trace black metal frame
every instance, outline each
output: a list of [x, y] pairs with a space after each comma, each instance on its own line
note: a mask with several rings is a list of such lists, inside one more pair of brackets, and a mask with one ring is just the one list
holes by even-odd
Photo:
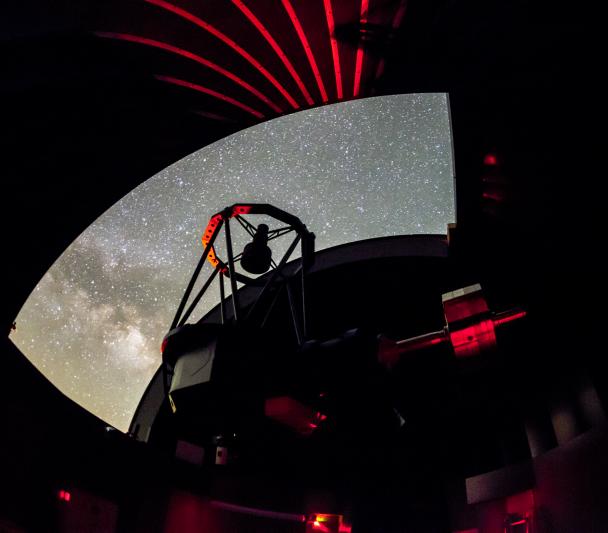
[[[229, 277], [233, 310], [232, 321], [236, 323], [243, 320], [250, 321], [259, 309], [262, 301], [279, 277], [282, 283], [269, 303], [263, 318], [257, 326], [263, 329], [283, 288], [287, 288], [287, 294], [297, 342], [301, 345], [306, 339], [306, 302], [304, 294], [306, 273], [314, 262], [314, 236], [298, 218], [269, 204], [235, 204], [214, 215], [210, 220], [203, 236], [204, 250], [183, 295], [166, 338], [176, 329], [182, 328], [219, 273], [220, 307], [222, 325], [228, 322], [225, 288], [225, 277]], [[271, 260], [272, 271], [257, 278], [254, 278], [236, 271], [235, 264], [242, 258], [242, 253], [234, 254], [229, 219], [234, 218], [250, 236], [254, 236], [257, 229], [242, 214], [267, 215], [287, 225], [267, 232], [269, 241], [296, 231], [296, 236], [278, 264]], [[239, 303], [237, 282], [247, 285], [262, 286], [261, 290], [245, 316], [241, 315]], [[193, 289], [205, 263], [211, 256], [215, 259], [211, 261], [214, 269], [186, 310], [185, 309]], [[214, 242], [224, 226], [228, 260], [227, 264], [215, 256]], [[283, 269], [293, 253], [300, 242], [302, 258], [300, 266], [289, 276], [285, 276]], [[300, 275], [301, 303], [301, 312], [298, 312], [290, 281]], [[169, 398], [169, 364], [163, 356], [162, 372], [165, 395]]]
[[[300, 344], [306, 339], [306, 301], [304, 296], [306, 271], [312, 266], [314, 253], [314, 236], [298, 218], [269, 204], [235, 204], [214, 215], [211, 219], [208, 228], [213, 227], [212, 231], [208, 231], [208, 240], [202, 255], [188, 284], [171, 325], [171, 330], [184, 325], [219, 273], [220, 303], [222, 323], [227, 321], [225, 286], [225, 277], [229, 278], [232, 296], [232, 321], [249, 320], [259, 308], [261, 302], [279, 277], [286, 287], [297, 340]], [[272, 261], [272, 271], [257, 278], [253, 278], [236, 270], [235, 264], [240, 260], [242, 253], [235, 255], [233, 248], [230, 221], [233, 217], [249, 235], [254, 236], [257, 228], [246, 219], [242, 214], [267, 215], [287, 225], [268, 231], [269, 241], [293, 232], [297, 234], [278, 264]], [[262, 286], [261, 290], [245, 316], [241, 316], [239, 303], [237, 282], [247, 285]], [[185, 312], [184, 310], [204, 264], [212, 251], [215, 258], [213, 271]], [[284, 275], [283, 269], [300, 242], [301, 246], [302, 264], [289, 278]], [[215, 256], [213, 245], [223, 226], [224, 229], [228, 259], [227, 264]], [[291, 278], [299, 274], [301, 279], [300, 287], [302, 303], [300, 313], [296, 308], [296, 304], [292, 288], [289, 283]], [[278, 290], [262, 322], [264, 324], [280, 292]]]

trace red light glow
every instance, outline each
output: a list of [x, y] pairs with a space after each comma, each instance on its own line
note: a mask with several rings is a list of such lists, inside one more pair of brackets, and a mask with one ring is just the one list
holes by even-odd
[[328, 527], [317, 520], [315, 520], [312, 524], [312, 529], [316, 531], [319, 531], [325, 533], [330, 533], [335, 530], [333, 530]]
[[315, 412], [308, 406], [288, 396], [276, 397], [265, 399], [265, 416], [291, 428], [304, 436], [309, 436], [319, 426], [315, 421]]
[[71, 500], [71, 493], [65, 490], [60, 490], [58, 493], [58, 498], [63, 501], [68, 502], [72, 501]]
[[[136, 43], [156, 48], [190, 59], [228, 78], [242, 87], [254, 95], [278, 113], [282, 113], [282, 109], [258, 90], [242, 79], [231, 72], [216, 64], [206, 59], [191, 52], [166, 43], [143, 37], [128, 34], [105, 32], [96, 32], [96, 36]], [[229, 97], [222, 95], [222, 99], [226, 100]], [[257, 118], [263, 118], [262, 113], [257, 112], [260, 116]], [[237, 101], [230, 98], [231, 104]], [[221, 94], [213, 91], [214, 95]], [[210, 94], [208, 88], [205, 92]], [[238, 106], [243, 108], [243, 103]]]
[[[353, 96], [355, 97], [359, 96], [361, 77], [364, 55], [364, 50], [361, 35], [360, 37], [356, 57], [355, 76], [354, 81]], [[368, 0], [361, 0], [360, 23], [362, 29], [367, 22], [368, 8]]]
[[[282, 49], [267, 29], [249, 8], [240, 0], [232, 0], [234, 3], [263, 36], [279, 57], [296, 82], [310, 106], [313, 102], [300, 77]], [[294, 109], [299, 109], [299, 104], [287, 93], [282, 93]]]
[[[144, 0], [147, 2], [161, 8], [171, 12], [193, 23], [219, 39], [240, 55], [261, 73], [285, 98], [289, 102], [295, 102], [291, 96], [275, 77], [257, 60], [250, 54], [233, 40], [213, 26], [189, 12], [170, 3], [163, 0]], [[291, 74], [294, 75], [299, 86], [302, 83], [295, 71]], [[290, 62], [288, 68], [294, 69]], [[312, 100], [308, 103], [312, 104]]]
[[486, 349], [493, 347], [496, 343], [496, 339], [493, 320], [487, 319], [460, 330], [450, 331], [450, 338], [456, 357], [469, 357], [478, 355]]
[[343, 93], [341, 73], [338, 44], [335, 34], [335, 25], [331, 0], [324, 0], [324, 5], [330, 38], [330, 42], [332, 53], [336, 81], [337, 99], [339, 100], [343, 98]]
[[257, 118], [263, 119], [264, 115], [260, 112], [226, 95], [200, 85], [168, 76], [156, 75], [155, 78], [161, 81], [197, 91], [214, 97], [231, 104], [251, 114]]
[[252, 206], [250, 205], [237, 205], [233, 207], [232, 217], [233, 217], [237, 215], [245, 214], [249, 214], [252, 210]]
[[322, 514], [315, 513], [310, 515], [307, 524], [306, 531], [319, 531], [329, 533], [347, 532], [351, 529], [343, 524], [343, 515]]
[[491, 153], [490, 153], [485, 156], [483, 161], [485, 166], [495, 166], [498, 164], [498, 160], [496, 155]]
[[[324, 85], [317, 63], [306, 35], [294, 9], [289, 0], [282, 0], [283, 5], [289, 16], [301, 42], [312, 70], [320, 92], [322, 100], [325, 103], [329, 100]], [[314, 103], [308, 94], [307, 102], [311, 105]]]

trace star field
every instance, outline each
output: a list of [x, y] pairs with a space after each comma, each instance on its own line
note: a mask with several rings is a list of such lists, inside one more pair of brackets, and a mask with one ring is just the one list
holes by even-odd
[[[451, 136], [446, 94], [422, 94], [371, 98], [321, 107], [286, 116], [254, 126], [201, 149], [150, 178], [105, 212], [70, 245], [36, 286], [17, 317], [17, 330], [10, 336], [17, 346], [60, 390], [87, 409], [125, 432], [144, 390], [160, 363], [160, 344], [202, 250], [200, 236], [212, 214], [236, 202], [268, 202], [300, 217], [317, 236], [317, 249], [378, 236], [423, 233], [446, 233], [446, 225], [455, 220]], [[194, 318], [202, 316], [220, 297], [208, 299]], [[236, 244], [247, 242], [236, 237]]]

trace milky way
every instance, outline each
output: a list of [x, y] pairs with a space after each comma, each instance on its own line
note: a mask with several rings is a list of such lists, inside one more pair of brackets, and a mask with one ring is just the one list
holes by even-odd
[[[451, 141], [447, 96], [442, 93], [381, 97], [336, 104], [289, 115], [244, 130], [204, 148], [153, 176], [109, 209], [75, 240], [42, 278], [19, 313], [12, 340], [46, 377], [68, 396], [115, 427], [126, 431], [143, 391], [160, 363], [159, 347], [202, 249], [200, 236], [211, 214], [236, 202], [269, 202], [300, 217], [317, 236], [317, 250], [351, 241], [389, 235], [424, 233], [446, 233], [446, 224], [455, 221]], [[213, 294], [198, 311], [198, 317], [217, 302]]]

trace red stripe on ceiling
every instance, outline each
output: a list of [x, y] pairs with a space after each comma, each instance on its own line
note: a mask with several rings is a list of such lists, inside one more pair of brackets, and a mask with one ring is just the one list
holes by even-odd
[[223, 122], [235, 122], [234, 120], [218, 114], [206, 111], [200, 110], [191, 110], [193, 113], [208, 119], [215, 120]]
[[361, 77], [364, 55], [364, 51], [362, 37], [362, 32], [367, 23], [368, 7], [368, 0], [361, 0], [360, 23], [360, 31], [358, 47], [356, 57], [355, 74], [353, 92], [354, 98], [359, 96]]
[[[407, 0], [401, 0], [396, 12], [391, 26], [393, 30], [396, 30], [401, 24], [405, 15], [407, 4]], [[381, 59], [378, 65], [376, 72], [375, 77], [378, 78], [382, 75], [384, 68], [384, 59]]]
[[[321, 96], [323, 103], [327, 103], [328, 99], [327, 93], [315, 58], [306, 35], [294, 9], [289, 0], [282, 0], [283, 5], [291, 20], [302, 44], [316, 80]], [[308, 103], [312, 104], [312, 101]]]
[[95, 32], [95, 34], [101, 37], [114, 39], [132, 42], [156, 48], [188, 58], [221, 74], [243, 87], [269, 106], [277, 113], [281, 113], [283, 110], [258, 90], [253, 87], [242, 79], [231, 72], [208, 60], [191, 52], [166, 43], [138, 36], [128, 34], [107, 32]]
[[[244, 3], [240, 0], [232, 0], [233, 2], [262, 35], [270, 45], [281, 60], [297, 84], [309, 105], [314, 103], [310, 95], [300, 77], [282, 49], [267, 29], [262, 23]], [[288, 100], [294, 109], [299, 109], [300, 105], [292, 98]]]
[[200, 85], [168, 76], [159, 75], [155, 75], [156, 79], [175, 85], [191, 89], [214, 97], [231, 104], [255, 116], [256, 118], [263, 119], [264, 115], [260, 112], [224, 94]]
[[338, 101], [343, 98], [343, 93], [341, 71], [339, 56], [338, 45], [335, 35], [335, 25], [332, 7], [331, 0], [324, 0], [324, 5], [328, 27], [330, 37], [330, 41], [333, 59], [336, 83], [337, 97]]
[[[288, 92], [272, 74], [257, 60], [253, 57], [233, 40], [213, 26], [189, 12], [170, 3], [163, 0], [145, 0], [146, 2], [171, 12], [193, 23], [219, 39], [226, 44], [245, 59], [261, 73], [265, 78], [269, 80], [272, 84], [285, 98], [290, 104], [294, 100]], [[312, 100], [308, 103], [312, 104]]]

